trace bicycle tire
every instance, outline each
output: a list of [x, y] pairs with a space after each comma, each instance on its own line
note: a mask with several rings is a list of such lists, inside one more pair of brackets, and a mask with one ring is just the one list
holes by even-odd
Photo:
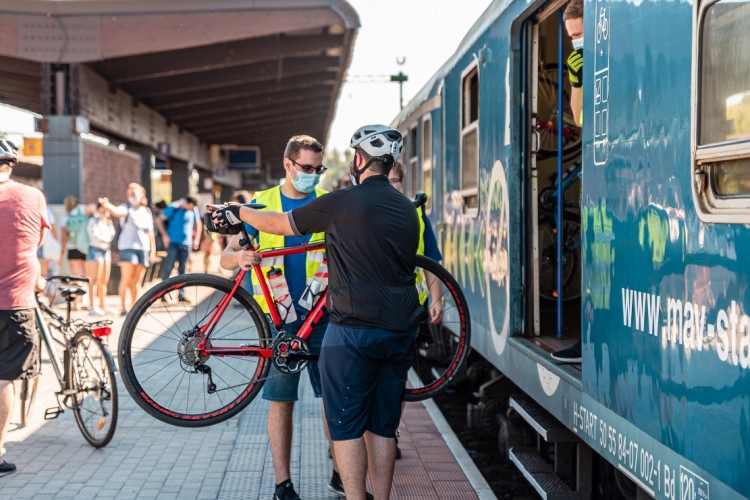
[[[111, 440], [115, 433], [118, 415], [118, 403], [114, 361], [108, 347], [100, 339], [95, 337], [89, 330], [80, 331], [74, 336], [71, 346], [71, 354], [68, 358], [70, 364], [67, 371], [69, 377], [72, 377], [72, 388], [78, 391], [74, 396], [73, 412], [77, 423], [84, 437], [93, 447], [100, 448], [106, 446]], [[98, 352], [91, 355], [92, 349]]]
[[[556, 253], [555, 222], [551, 219], [539, 222], [539, 295], [542, 300], [551, 301], [557, 301], [556, 292], [557, 288], [555, 271]], [[580, 298], [581, 294], [580, 278], [581, 268], [581, 247], [580, 242], [572, 251], [563, 253], [563, 302], [569, 302]], [[563, 238], [566, 246], [581, 238], [581, 232], [580, 217], [564, 212], [563, 222], [564, 220]]]
[[[438, 344], [448, 342], [450, 351], [448, 356], [435, 356], [430, 361], [429, 356], [423, 355], [418, 344], [418, 351], [415, 355], [415, 361], [413, 367], [420, 377], [420, 381], [425, 385], [421, 387], [406, 387], [403, 399], [407, 401], [420, 401], [431, 398], [446, 389], [464, 364], [470, 349], [471, 333], [471, 323], [468, 305], [462, 290], [458, 283], [448, 271], [440, 264], [424, 256], [417, 256], [416, 263], [417, 267], [430, 272], [442, 283], [443, 295], [441, 296], [444, 301], [453, 300], [455, 311], [444, 308], [444, 319], [449, 316], [457, 321], [450, 322], [442, 321], [440, 325], [433, 325], [426, 319], [419, 327], [422, 333], [426, 327], [430, 332], [425, 335]], [[423, 358], [427, 358], [427, 362], [433, 365], [426, 373], [417, 365]], [[436, 360], [440, 367], [439, 371], [434, 371]], [[436, 380], [425, 380], [425, 377], [433, 376]]]
[[20, 407], [20, 427], [25, 428], [28, 423], [28, 418], [34, 403], [38, 384], [38, 376], [31, 379], [23, 379], [21, 382]]
[[[218, 306], [220, 300], [213, 304], [216, 293], [230, 294], [234, 287], [234, 282], [217, 276], [206, 274], [191, 274], [170, 278], [155, 286], [140, 298], [133, 307], [123, 326], [118, 349], [122, 379], [130, 395], [141, 408], [156, 419], [169, 424], [182, 427], [204, 427], [222, 422], [241, 412], [256, 396], [262, 387], [271, 365], [271, 358], [257, 357], [258, 365], [251, 377], [247, 377], [247, 383], [242, 382], [243, 389], [226, 405], [218, 394], [219, 406], [208, 410], [207, 400], [220, 392], [215, 389], [212, 394], [207, 387], [203, 396], [204, 410], [190, 412], [190, 405], [197, 405], [190, 391], [191, 381], [198, 372], [189, 371], [195, 368], [183, 364], [189, 349], [185, 345], [189, 332], [181, 332], [179, 324], [187, 318], [194, 329], [200, 326], [200, 322], [205, 321]], [[148, 346], [164, 341], [164, 352], [174, 354], [178, 361], [178, 366], [188, 377], [187, 396], [180, 392], [180, 399], [174, 402], [183, 380], [178, 383], [173, 398], [167, 403], [150, 385], [143, 387], [150, 381], [146, 378], [147, 372], [138, 368], [150, 362], [134, 363], [134, 359], [146, 350], [156, 350], [149, 347], [141, 348], [134, 344], [140, 343], [135, 331], [147, 332], [148, 322], [147, 314], [153, 319], [165, 312], [157, 312], [162, 299], [179, 290], [185, 291], [188, 287], [196, 287], [195, 323], [190, 318], [190, 313], [182, 301], [186, 314], [175, 321], [168, 305], [163, 305], [164, 310], [169, 313], [169, 317], [158, 323], [166, 329], [159, 334], [150, 332], [157, 337]], [[257, 330], [259, 347], [267, 347], [270, 343], [271, 336], [269, 323], [259, 305], [247, 291], [239, 286], [233, 297], [247, 314]], [[198, 296], [198, 286], [212, 290], [210, 302]], [[201, 364], [214, 360], [226, 364], [220, 357], [208, 356]], [[225, 356], [224, 360], [247, 360], [247, 357]], [[178, 331], [176, 340], [172, 327], [177, 325]], [[198, 315], [207, 312], [205, 316], [198, 321]], [[207, 304], [204, 311], [200, 311], [200, 305]], [[164, 368], [172, 361], [164, 361]], [[168, 327], [164, 321], [174, 323]], [[149, 312], [150, 307], [155, 307], [154, 312]], [[174, 356], [166, 356], [168, 360]]]

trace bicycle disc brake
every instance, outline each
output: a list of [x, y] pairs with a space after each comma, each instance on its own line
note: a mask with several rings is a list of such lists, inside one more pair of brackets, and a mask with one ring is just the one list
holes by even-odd
[[287, 335], [283, 335], [276, 338], [272, 344], [272, 359], [275, 367], [282, 373], [289, 374], [293, 374], [301, 372], [306, 366], [309, 360], [307, 358], [310, 353], [309, 349], [305, 341], [297, 336]]
[[[201, 372], [199, 366], [204, 365], [210, 356], [200, 354], [201, 350], [198, 346], [203, 339], [191, 331], [189, 332], [184, 332], [182, 340], [177, 345], [177, 354], [180, 361], [181, 368], [185, 371], [192, 374]], [[211, 348], [210, 340], [206, 340], [205, 345], [206, 349]]]

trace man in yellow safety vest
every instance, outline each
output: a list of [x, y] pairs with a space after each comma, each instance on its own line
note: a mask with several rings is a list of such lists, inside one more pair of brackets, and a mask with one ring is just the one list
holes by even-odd
[[[286, 173], [285, 182], [281, 185], [256, 193], [252, 202], [266, 205], [266, 211], [287, 212], [305, 205], [327, 192], [317, 187], [320, 176], [326, 169], [322, 164], [323, 146], [311, 136], [299, 135], [291, 138], [286, 145], [283, 162]], [[276, 478], [276, 489], [273, 500], [300, 500], [290, 479], [291, 444], [293, 431], [292, 418], [301, 373], [280, 375], [273, 364], [263, 388], [263, 398], [271, 401], [268, 419], [268, 432]], [[249, 268], [259, 262], [265, 275], [272, 267], [282, 271], [287, 283], [297, 320], [285, 324], [285, 334], [296, 335], [309, 311], [298, 304], [307, 286], [324, 260], [324, 251], [314, 251], [274, 258], [261, 262], [260, 257], [253, 251], [243, 251], [239, 242], [241, 235], [235, 235], [222, 254], [221, 266], [226, 269]], [[324, 241], [324, 233], [301, 236], [281, 236], [260, 231], [246, 224], [247, 233], [255, 240], [257, 250], [263, 250]], [[323, 337], [329, 322], [327, 311], [317, 324], [308, 340], [309, 347], [312, 353], [319, 353]], [[246, 277], [245, 287], [253, 293], [254, 297], [264, 311], [270, 313], [260, 287], [257, 276], [250, 270]], [[317, 362], [309, 362], [308, 372], [315, 396], [321, 397], [321, 385]], [[343, 491], [340, 479], [336, 482], [337, 475], [334, 462], [334, 476], [329, 487]], [[280, 311], [283, 321], [286, 311]]]

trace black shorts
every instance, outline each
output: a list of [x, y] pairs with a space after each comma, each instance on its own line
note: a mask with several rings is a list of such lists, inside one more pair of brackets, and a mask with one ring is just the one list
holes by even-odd
[[74, 260], [86, 260], [87, 256], [87, 255], [77, 249], [68, 249], [68, 259], [69, 261]]
[[0, 380], [12, 380], [33, 378], [38, 376], [40, 368], [40, 347], [41, 339], [37, 329], [34, 309], [24, 309], [22, 310], [0, 310]]
[[392, 332], [380, 329], [360, 329], [340, 326], [330, 323], [322, 343], [319, 365], [323, 394], [323, 400], [328, 426], [332, 440], [337, 441], [357, 439], [367, 431], [382, 437], [394, 437], [400, 421], [401, 406], [408, 373], [413, 361], [416, 331], [402, 332]]

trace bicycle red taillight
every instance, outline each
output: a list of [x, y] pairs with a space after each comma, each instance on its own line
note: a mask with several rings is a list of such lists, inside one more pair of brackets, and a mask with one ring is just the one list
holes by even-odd
[[102, 327], [93, 328], [92, 330], [92, 334], [97, 338], [101, 338], [107, 336], [111, 334], [111, 327], [107, 326], [100, 326]]

